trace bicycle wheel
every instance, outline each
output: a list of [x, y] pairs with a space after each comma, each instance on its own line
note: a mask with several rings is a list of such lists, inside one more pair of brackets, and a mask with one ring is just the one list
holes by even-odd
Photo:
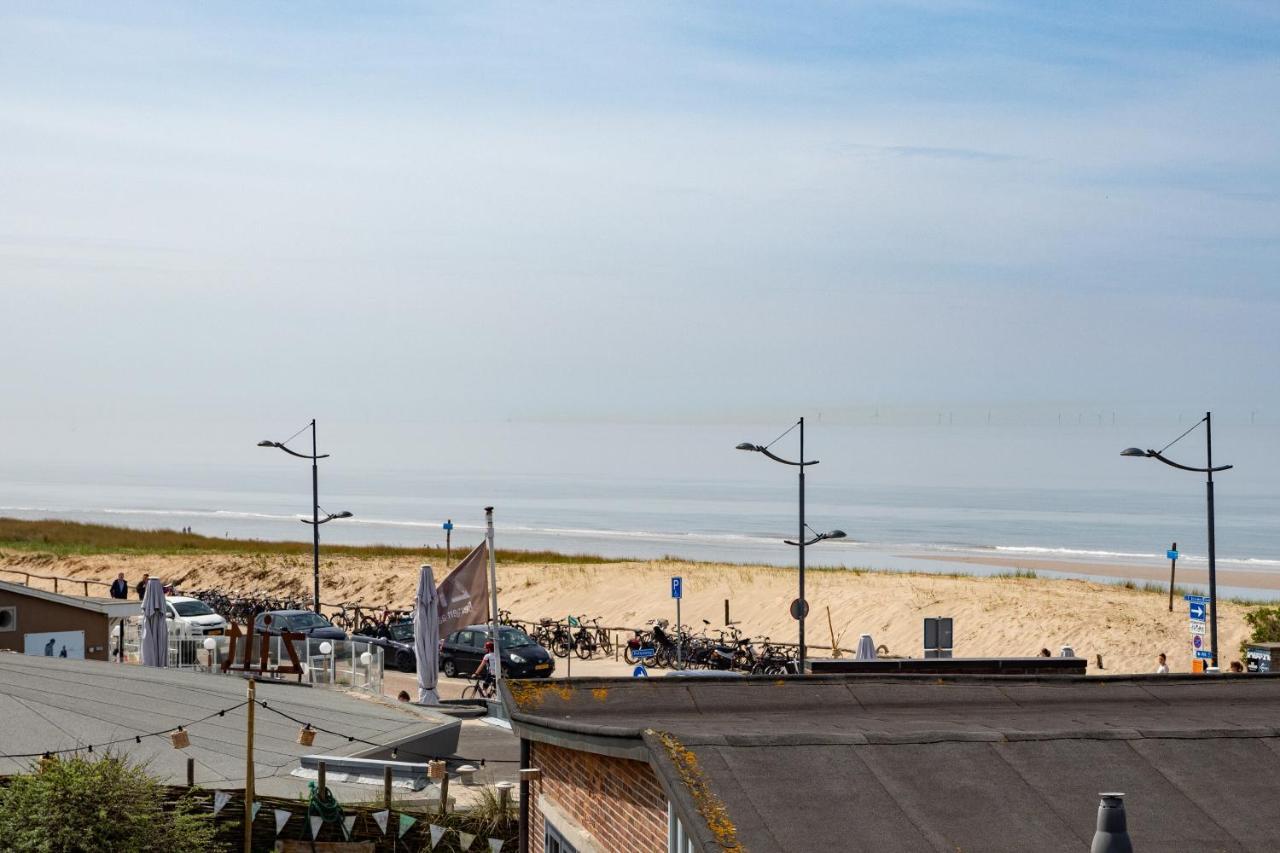
[[597, 643], [604, 656], [609, 656], [613, 654], [613, 645], [612, 640], [608, 631], [600, 628], [597, 632]]
[[585, 660], [590, 659], [594, 654], [596, 646], [593, 638], [589, 636], [578, 637], [574, 648], [575, 652], [580, 659]]

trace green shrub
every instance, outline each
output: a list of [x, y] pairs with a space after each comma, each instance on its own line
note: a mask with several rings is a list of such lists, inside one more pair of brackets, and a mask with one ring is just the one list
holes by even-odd
[[1246, 645], [1250, 643], [1280, 642], [1280, 606], [1262, 606], [1246, 612], [1243, 617], [1252, 630], [1251, 636], [1245, 641], [1241, 643], [1240, 656], [1243, 660], [1245, 655]]
[[148, 775], [145, 767], [111, 755], [94, 760], [86, 756], [69, 756], [48, 763], [41, 771], [14, 777], [7, 787], [0, 788], [0, 850], [18, 853], [77, 853], [81, 851], [112, 851], [116, 853], [150, 853], [154, 851], [211, 851], [225, 849], [216, 844], [214, 828], [207, 812], [196, 814], [197, 802], [186, 797], [168, 803], [168, 790]]

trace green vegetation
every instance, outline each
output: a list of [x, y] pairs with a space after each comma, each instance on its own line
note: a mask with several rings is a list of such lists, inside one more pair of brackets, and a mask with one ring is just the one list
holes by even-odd
[[[211, 554], [311, 555], [312, 543], [304, 541], [283, 542], [209, 537], [166, 529], [141, 529], [53, 520], [31, 521], [0, 517], [0, 548], [60, 555], [143, 554], [176, 555]], [[417, 558], [444, 560], [444, 550], [383, 545], [353, 546], [325, 544], [324, 554], [370, 558], [411, 556]], [[617, 561], [596, 555], [497, 549], [497, 560], [506, 563], [600, 563]], [[455, 559], [466, 553], [462, 547], [453, 550]]]
[[1035, 570], [1017, 569], [1015, 571], [1009, 572], [999, 572], [991, 576], [996, 578], [1013, 579], [1037, 579], [1038, 575]]
[[174, 801], [165, 787], [149, 776], [145, 767], [110, 755], [96, 760], [77, 755], [48, 761], [38, 771], [14, 777], [0, 791], [0, 850], [22, 853], [70, 853], [89, 850], [134, 853], [165, 850], [217, 851], [225, 849], [215, 841], [216, 831], [207, 811], [195, 812], [199, 804], [187, 796]]
[[1246, 645], [1250, 643], [1280, 642], [1280, 606], [1271, 605], [1258, 607], [1245, 613], [1243, 617], [1252, 630], [1249, 638], [1241, 643], [1240, 650], [1240, 658], [1244, 658]]

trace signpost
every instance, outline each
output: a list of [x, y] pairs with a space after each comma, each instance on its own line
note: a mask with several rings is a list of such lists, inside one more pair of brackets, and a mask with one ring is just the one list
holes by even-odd
[[[1195, 660], [1211, 660], [1214, 654], [1213, 650], [1204, 648], [1206, 644], [1208, 601], [1206, 597], [1192, 594], [1183, 596], [1188, 603], [1189, 613], [1189, 627]], [[1171, 555], [1177, 552], [1171, 551]]]
[[676, 620], [675, 631], [676, 657], [677, 669], [682, 669], [681, 610], [682, 589], [683, 583], [682, 577], [678, 576], [671, 577], [671, 596], [676, 602]]
[[1175, 582], [1176, 563], [1179, 555], [1175, 541], [1167, 552], [1167, 557], [1171, 562], [1171, 571], [1169, 589], [1169, 601], [1168, 610], [1172, 613]]
[[446, 568], [451, 568], [451, 563], [450, 555], [451, 553], [451, 533], [453, 526], [451, 519], [448, 519], [442, 526], [446, 534]]
[[631, 657], [638, 661], [633, 670], [633, 677], [639, 678], [648, 676], [644, 661], [655, 657], [655, 649], [651, 648], [640, 648], [631, 652]]

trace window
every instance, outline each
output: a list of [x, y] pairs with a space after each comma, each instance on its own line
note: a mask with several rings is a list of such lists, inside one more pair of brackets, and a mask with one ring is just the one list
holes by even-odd
[[549, 820], [544, 822], [545, 827], [544, 846], [545, 853], [578, 853], [577, 848], [571, 845]]
[[473, 647], [476, 645], [475, 636], [475, 632], [467, 630], [459, 632], [457, 643], [460, 645], [467, 647]]

